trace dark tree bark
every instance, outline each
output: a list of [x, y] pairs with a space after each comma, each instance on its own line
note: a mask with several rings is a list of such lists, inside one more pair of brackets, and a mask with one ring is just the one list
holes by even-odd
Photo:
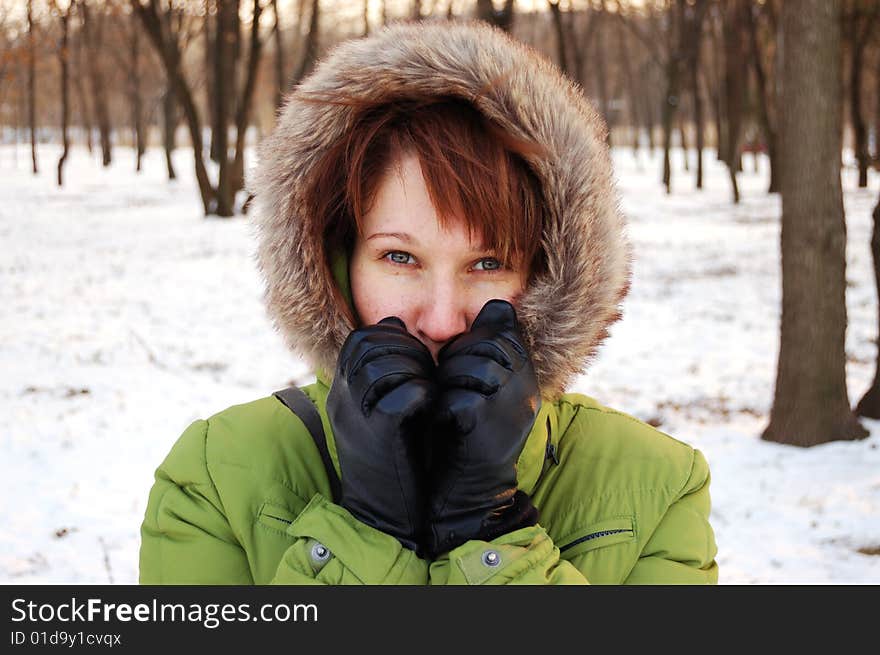
[[163, 144], [165, 156], [167, 172], [169, 180], [174, 180], [177, 176], [173, 165], [172, 154], [176, 146], [175, 134], [178, 121], [175, 95], [172, 85], [166, 81], [166, 88], [162, 100], [163, 132]]
[[[693, 6], [685, 5], [684, 10], [686, 28], [683, 34], [684, 43], [682, 47], [687, 73], [692, 106], [695, 132], [697, 164], [696, 171], [696, 189], [703, 189], [703, 160], [702, 153], [704, 145], [703, 125], [704, 123], [702, 99], [699, 87], [700, 54], [701, 50], [703, 26], [708, 4], [707, 0], [696, 0]], [[685, 149], [685, 162], [687, 163], [687, 149]]]
[[217, 7], [216, 33], [214, 41], [214, 94], [212, 98], [214, 109], [215, 124], [212, 133], [212, 159], [219, 164], [216, 214], [225, 218], [234, 214], [234, 192], [229, 157], [228, 136], [230, 111], [237, 92], [234, 73], [235, 65], [235, 47], [237, 20], [239, 5], [238, 0], [218, 0]]
[[591, 41], [593, 45], [593, 65], [599, 102], [599, 109], [608, 127], [606, 138], [610, 146], [613, 123], [609, 108], [607, 69], [605, 60], [604, 33], [604, 28], [607, 23], [605, 1], [600, 0], [595, 11], [591, 22], [595, 25], [595, 36]]
[[61, 9], [53, 2], [58, 13], [61, 26], [61, 40], [58, 55], [60, 67], [61, 99], [61, 118], [62, 152], [57, 165], [57, 180], [58, 186], [63, 186], [63, 172], [69, 149], [68, 125], [69, 121], [69, 21], [71, 9], [70, 5], [65, 11]]
[[244, 154], [246, 133], [250, 118], [260, 59], [262, 54], [262, 41], [259, 34], [259, 24], [262, 8], [259, 0], [253, 0], [250, 42], [244, 88], [239, 102], [235, 120], [236, 134], [235, 153], [232, 168], [232, 201], [236, 192], [244, 187]]
[[557, 63], [561, 71], [567, 75], [571, 76], [568, 60], [567, 52], [566, 35], [562, 19], [562, 13], [557, 0], [547, 0], [551, 13], [554, 30], [556, 38], [557, 52]]
[[143, 120], [140, 62], [140, 25], [136, 15], [132, 13], [129, 46], [128, 83], [128, 92], [132, 127], [136, 157], [136, 171], [141, 172], [142, 157], [145, 151]]
[[[615, 38], [617, 42], [617, 48], [618, 58], [622, 68], [627, 97], [628, 119], [633, 128], [633, 139], [632, 144], [633, 154], [637, 156], [639, 149], [639, 130], [643, 125], [650, 130], [650, 126], [647, 120], [643, 118], [640, 106], [640, 96], [633, 70], [626, 33], [619, 19], [616, 24]], [[619, 0], [616, 4], [616, 14], [622, 14]]]
[[746, 65], [748, 52], [744, 45], [745, 19], [744, 15], [749, 9], [749, 0], [731, 0], [726, 7], [723, 23], [724, 57], [724, 109], [726, 134], [725, 139], [726, 148], [722, 158], [727, 166], [731, 185], [734, 203], [738, 203], [740, 198], [736, 174], [741, 171], [741, 151], [743, 126], [744, 102], [747, 91]]
[[508, 32], [512, 29], [514, 17], [514, 0], [505, 0], [503, 8], [499, 10], [495, 9], [491, 0], [476, 0], [476, 18], [497, 26]]
[[770, 165], [770, 181], [767, 193], [775, 193], [779, 191], [779, 182], [780, 178], [778, 148], [778, 131], [775, 107], [775, 90], [770, 86], [764, 64], [764, 54], [759, 42], [758, 29], [758, 17], [754, 14], [766, 14], [770, 23], [770, 34], [775, 36], [777, 31], [775, 12], [772, 2], [767, 2], [763, 5], [753, 5], [744, 14], [749, 32], [750, 58], [756, 81], [758, 101], [757, 105], [759, 122], [765, 137]]
[[28, 0], [27, 5], [28, 43], [28, 119], [31, 141], [32, 170], [34, 174], [38, 173], [37, 151], [36, 140], [36, 95], [35, 91], [36, 79], [36, 56], [32, 0]]
[[96, 117], [98, 124], [102, 155], [102, 162], [105, 167], [110, 165], [112, 161], [111, 124], [107, 99], [107, 90], [104, 81], [100, 51], [103, 40], [103, 30], [104, 20], [103, 9], [99, 9], [97, 15], [92, 15], [87, 0], [81, 3], [82, 15], [83, 33], [88, 54], [89, 74]]
[[[311, 0], [311, 13], [309, 27], [302, 56], [291, 81], [290, 86], [293, 87], [309, 74], [314, 66], [317, 56], [320, 25], [320, 0]], [[305, 0], [302, 0], [301, 7], [305, 5]], [[302, 16], [300, 16], [300, 23], [301, 25]]]
[[671, 194], [671, 173], [670, 152], [674, 117], [680, 103], [681, 59], [680, 41], [683, 30], [683, 8], [686, 0], [675, 0], [674, 11], [670, 17], [670, 27], [668, 35], [668, 56], [665, 62], [665, 69], [666, 91], [664, 100], [661, 120], [663, 133], [663, 181], [667, 194]]
[[840, 176], [841, 62], [840, 0], [803, 0], [783, 5], [784, 45], [784, 111], [782, 142], [782, 305], [779, 358], [774, 400], [769, 422], [761, 437], [765, 440], [806, 447], [831, 441], [859, 439], [869, 435], [849, 407], [845, 370], [846, 303], [845, 254], [846, 237]]
[[[271, 0], [274, 19], [273, 27], [273, 31], [275, 54], [274, 64], [276, 85], [274, 102], [276, 110], [281, 107], [284, 94], [286, 91], [286, 79], [284, 69], [284, 52], [283, 33], [281, 27], [281, 20], [277, 0]], [[365, 0], [364, 8], [365, 34], [367, 34], [368, 27], [367, 18], [367, 9], [368, 5], [367, 0]]]
[[[566, 29], [565, 48], [569, 58], [569, 67], [573, 66], [573, 70], [569, 68], [570, 76], [584, 88], [588, 88], [587, 70], [585, 72], [585, 51], [593, 41], [593, 36], [596, 30], [597, 23], [591, 7], [586, 11], [573, 12], [571, 11], [565, 12], [565, 17], [569, 20], [563, 20], [563, 25]], [[578, 28], [577, 23], [586, 21], [586, 26]]]
[[[857, 404], [855, 411], [857, 415], [875, 419], [880, 417], [880, 339], [875, 339], [878, 346], [876, 358], [874, 378], [870, 387]], [[875, 287], [880, 290], [880, 196], [873, 211], [873, 225], [871, 247], [874, 271]], [[878, 335], [880, 335], [880, 308], [878, 308]]]
[[849, 91], [850, 120], [853, 128], [854, 149], [859, 172], [858, 181], [859, 188], [867, 188], [870, 159], [867, 142], [867, 129], [862, 113], [862, 93], [865, 49], [875, 28], [878, 15], [878, 3], [872, 2], [869, 9], [863, 9], [858, 1], [849, 4], [846, 19], [850, 41], [850, 68]]
[[[83, 79], [85, 75], [85, 66], [83, 62], [83, 56], [84, 42], [81, 31], [75, 41], [74, 51], [75, 53], [75, 72], [73, 79], [80, 111], [79, 117], [86, 134], [86, 142], [88, 151], [91, 155], [93, 151], [93, 123], [92, 114], [85, 89]], [[80, 27], [82, 31], [82, 9], [77, 9], [80, 16]], [[73, 3], [77, 6], [81, 3]]]

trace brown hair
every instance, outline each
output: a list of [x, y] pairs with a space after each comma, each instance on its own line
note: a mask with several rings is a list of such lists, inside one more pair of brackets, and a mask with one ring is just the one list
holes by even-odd
[[542, 268], [544, 259], [541, 241], [544, 207], [540, 184], [523, 157], [545, 153], [542, 145], [512, 136], [488, 119], [466, 100], [450, 96], [410, 97], [380, 104], [340, 95], [331, 98], [301, 97], [305, 101], [347, 105], [353, 109], [351, 129], [329, 149], [312, 173], [311, 182], [303, 198], [306, 209], [322, 230], [327, 259], [342, 250], [349, 254], [383, 177], [402, 155], [417, 155], [429, 195], [443, 226], [454, 216], [462, 216], [471, 237], [479, 233], [483, 238], [485, 247], [492, 249], [503, 263], [523, 267], [532, 275]]

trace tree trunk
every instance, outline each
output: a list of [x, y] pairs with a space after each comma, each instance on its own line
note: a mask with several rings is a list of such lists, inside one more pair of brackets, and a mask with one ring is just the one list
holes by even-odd
[[244, 185], [244, 153], [246, 142], [246, 134], [250, 119], [251, 111], [262, 48], [262, 43], [259, 33], [259, 22], [262, 10], [259, 0], [254, 0], [252, 10], [251, 36], [244, 88], [238, 106], [236, 117], [236, 136], [235, 151], [231, 179], [231, 190], [233, 207], [235, 195]]
[[568, 61], [565, 32], [562, 20], [561, 11], [557, 0], [548, 0], [548, 4], [550, 8], [554, 30], [556, 36], [557, 54], [557, 65], [564, 74], [571, 76]]
[[[271, 0], [274, 19], [273, 31], [275, 51], [275, 58], [274, 62], [276, 86], [275, 93], [275, 107], [277, 111], [282, 105], [284, 93], [286, 92], [285, 83], [286, 79], [284, 71], [284, 52], [283, 35], [280, 24], [280, 16], [278, 8], [277, 0]], [[365, 1], [365, 35], [368, 26], [366, 16], [367, 2]]]
[[739, 193], [736, 174], [742, 170], [741, 159], [744, 101], [747, 90], [747, 85], [745, 65], [747, 53], [743, 46], [744, 13], [750, 9], [748, 0], [733, 0], [728, 7], [728, 13], [724, 18], [723, 26], [725, 71], [724, 78], [724, 93], [726, 124], [726, 151], [723, 158], [729, 170], [734, 204], [739, 202]]
[[[92, 113], [88, 102], [88, 98], [84, 87], [83, 78], [85, 75], [85, 66], [83, 62], [83, 50], [84, 42], [82, 36], [78, 35], [76, 39], [75, 54], [76, 58], [75, 73], [73, 77], [80, 108], [80, 119], [86, 134], [86, 142], [89, 154], [93, 153], [93, 124]], [[82, 15], [80, 10], [80, 24], [82, 28]]]
[[613, 125], [611, 118], [609, 107], [607, 72], [603, 34], [606, 23], [607, 25], [604, 0], [601, 0], [591, 22], [595, 26], [593, 42], [593, 69], [595, 73], [596, 86], [598, 93], [600, 112], [607, 125], [606, 140], [609, 145], [611, 144], [611, 133]]
[[[874, 340], [878, 345], [876, 357], [874, 378], [871, 386], [858, 403], [855, 411], [857, 415], [875, 419], [880, 418], [880, 338]], [[873, 211], [873, 225], [871, 247], [874, 271], [875, 288], [880, 290], [880, 196]], [[877, 334], [880, 335], [880, 308], [878, 308], [878, 330]]]
[[218, 180], [216, 197], [217, 203], [216, 212], [218, 216], [227, 217], [234, 215], [234, 193], [228, 143], [229, 113], [236, 93], [234, 72], [236, 28], [236, 17], [239, 7], [238, 1], [218, 0], [214, 56], [214, 94], [213, 101], [216, 120], [212, 137], [212, 160], [219, 162]]
[[[765, 138], [770, 164], [770, 181], [767, 193], [775, 193], [779, 191], [779, 182], [780, 178], [778, 150], [778, 132], [775, 120], [771, 117], [771, 106], [775, 106], [771, 99], [776, 97], [768, 86], [767, 76], [764, 69], [763, 54], [759, 44], [757, 24], [753, 12], [762, 10], [758, 7], [750, 7], [745, 13], [746, 23], [749, 31], [749, 35], [751, 60], [756, 79], [758, 100], [757, 104], [759, 121]], [[774, 110], [772, 116], [777, 115]]]
[[[639, 146], [639, 132], [643, 125], [647, 125], [647, 120], [642, 118], [639, 103], [639, 93], [632, 68], [626, 35], [622, 24], [619, 19], [616, 23], [616, 36], [619, 61], [623, 69], [625, 87], [628, 98], [627, 105], [629, 110], [628, 119], [633, 128], [633, 138], [632, 147], [634, 156], [638, 156]], [[618, 2], [618, 12], [620, 11]]]
[[311, 14], [309, 28], [306, 39], [303, 55], [291, 81], [291, 87], [297, 84], [306, 76], [310, 73], [315, 63], [317, 56], [320, 19], [320, 5], [319, 0], [311, 0]]
[[172, 154], [176, 146], [175, 140], [175, 136], [178, 119], [174, 92], [171, 84], [166, 81], [166, 88], [162, 98], [163, 114], [163, 143], [165, 154], [166, 166], [169, 180], [173, 180], [177, 178], [172, 159]]
[[841, 137], [840, 132], [840, 0], [802, 0], [796, 3], [783, 3], [783, 21], [786, 38], [784, 60], [785, 107], [782, 144], [782, 304], [779, 359], [774, 400], [768, 425], [761, 437], [765, 440], [806, 447], [831, 441], [859, 439], [869, 435], [853, 413], [848, 402], [845, 369], [846, 289], [845, 268], [846, 233], [840, 176]]
[[861, 96], [863, 80], [864, 53], [879, 12], [876, 3], [867, 16], [861, 17], [857, 7], [853, 5], [848, 22], [850, 27], [849, 32], [852, 40], [850, 51], [851, 55], [850, 64], [850, 119], [853, 127], [854, 149], [858, 167], [858, 188], [866, 188], [868, 181], [868, 170], [870, 163], [867, 141], [867, 129], [862, 115]]
[[98, 123], [99, 133], [102, 152], [102, 162], [105, 167], [110, 165], [112, 161], [111, 128], [107, 98], [107, 91], [105, 87], [101, 65], [101, 56], [99, 52], [102, 43], [103, 31], [103, 9], [99, 10], [97, 17], [91, 16], [88, 6], [88, 2], [84, 1], [81, 6], [83, 13], [82, 17], [85, 41], [88, 54], [89, 72], [96, 116]]
[[58, 186], [63, 186], [63, 170], [68, 155], [69, 147], [68, 125], [69, 119], [69, 27], [70, 7], [65, 10], [59, 9], [59, 16], [61, 24], [61, 43], [59, 51], [59, 60], [61, 72], [61, 121], [62, 143], [62, 152], [57, 165], [57, 180]]
[[134, 144], [136, 155], [136, 171], [141, 172], [142, 157], [145, 151], [142, 111], [142, 97], [140, 79], [140, 68], [139, 64], [140, 54], [140, 28], [134, 13], [131, 17], [130, 56], [129, 97]]
[[164, 71], [172, 84], [177, 101], [182, 109], [187, 123], [193, 150], [196, 178], [205, 214], [210, 215], [216, 212], [215, 191], [210, 182], [203, 157], [203, 144], [200, 121], [192, 93], [180, 67], [180, 51], [171, 34], [165, 35], [156, 4], [152, 3], [148, 6], [142, 5], [139, 0], [131, 0], [131, 5], [141, 20], [145, 30], [162, 62]]
[[696, 167], [696, 189], [703, 189], [703, 160], [704, 138], [704, 124], [703, 105], [699, 87], [699, 75], [698, 77], [699, 64], [698, 60], [691, 63], [691, 93], [693, 101], [696, 144], [696, 154], [697, 158]]
[[666, 67], [666, 91], [662, 114], [663, 146], [664, 151], [663, 158], [663, 181], [667, 194], [671, 194], [671, 174], [670, 157], [671, 139], [673, 128], [673, 119], [679, 103], [679, 88], [680, 70], [678, 58], [671, 52]]
[[504, 0], [504, 6], [500, 11], [494, 8], [492, 0], [476, 0], [476, 19], [484, 21], [497, 26], [508, 32], [512, 29], [514, 16], [514, 0]]
[[680, 115], [677, 124], [680, 143], [683, 155], [683, 167], [684, 171], [689, 172], [690, 168], [689, 159], [689, 141], [688, 143], [684, 116]]
[[38, 173], [36, 137], [36, 96], [35, 92], [36, 74], [36, 57], [34, 33], [33, 13], [32, 0], [28, 0], [27, 7], [28, 41], [28, 117], [31, 141], [31, 146], [32, 168], [34, 174]]

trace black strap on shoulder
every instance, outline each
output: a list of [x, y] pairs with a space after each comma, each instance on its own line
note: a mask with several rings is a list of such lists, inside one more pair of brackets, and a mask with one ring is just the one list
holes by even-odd
[[330, 455], [321, 419], [315, 404], [300, 388], [294, 386], [272, 393], [303, 422], [311, 435], [320, 454], [329, 482], [334, 502], [338, 502], [341, 496], [341, 485]]

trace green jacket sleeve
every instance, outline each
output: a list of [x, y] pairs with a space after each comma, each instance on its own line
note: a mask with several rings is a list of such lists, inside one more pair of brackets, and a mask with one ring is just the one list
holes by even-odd
[[643, 548], [639, 558], [624, 584], [636, 585], [659, 584], [718, 584], [718, 568], [715, 559], [717, 548], [712, 527], [709, 522], [710, 508], [710, 472], [705, 458], [699, 450], [695, 450], [690, 474], [677, 498], [670, 506]]
[[[208, 584], [239, 585], [254, 584], [248, 557], [226, 515], [221, 498], [210, 472], [205, 450], [211, 423], [202, 420], [194, 423], [183, 433], [157, 471], [141, 529], [140, 584]], [[427, 580], [427, 564], [401, 545], [396, 539], [359, 522], [344, 509], [316, 494], [286, 531], [294, 540], [281, 558], [271, 584], [424, 584]]]
[[208, 472], [205, 455], [208, 421], [201, 420], [193, 423], [185, 430], [155, 474], [155, 482], [150, 492], [141, 532], [139, 580], [141, 584], [252, 584], [252, 580], [246, 555], [236, 538], [226, 518], [220, 498]]
[[560, 558], [559, 550], [546, 532], [540, 525], [514, 531], [488, 542], [476, 540], [466, 542], [433, 562], [430, 567], [430, 583], [436, 585], [491, 585], [514, 584], [537, 585], [584, 585], [589, 583], [583, 574], [568, 562]]

